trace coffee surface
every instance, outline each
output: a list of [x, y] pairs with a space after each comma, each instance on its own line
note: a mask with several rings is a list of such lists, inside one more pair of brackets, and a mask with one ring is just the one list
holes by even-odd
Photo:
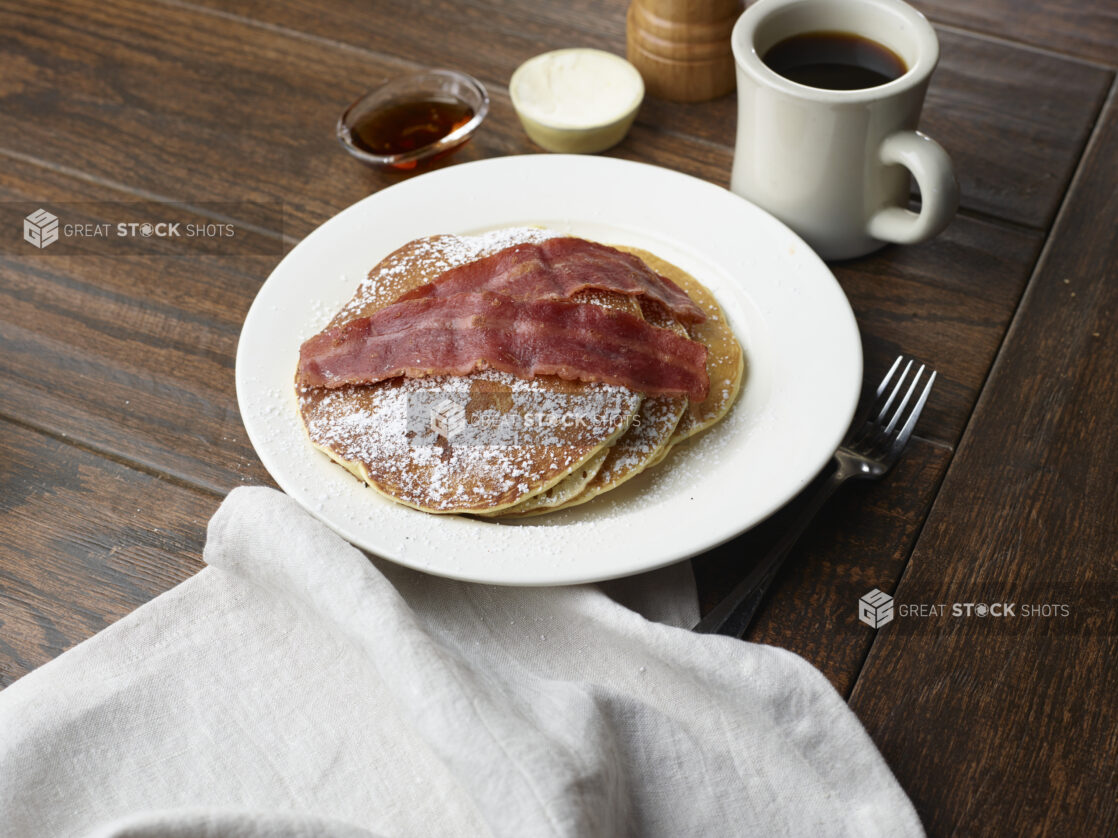
[[763, 62], [771, 69], [794, 82], [815, 88], [835, 90], [852, 90], [876, 87], [898, 78], [908, 70], [904, 61], [886, 46], [853, 33], [824, 31], [799, 34], [781, 41], [768, 50], [762, 57]]

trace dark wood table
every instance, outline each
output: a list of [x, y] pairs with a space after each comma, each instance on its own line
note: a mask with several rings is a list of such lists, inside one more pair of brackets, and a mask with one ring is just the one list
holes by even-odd
[[[1118, 589], [1118, 105], [1115, 93], [1118, 11], [1113, 3], [1027, 0], [918, 0], [939, 31], [943, 51], [921, 125], [953, 155], [963, 189], [960, 215], [935, 241], [833, 266], [862, 328], [868, 379], [876, 379], [900, 350], [925, 358], [941, 372], [936, 391], [903, 462], [883, 482], [844, 490], [809, 531], [758, 617], [749, 638], [795, 650], [822, 670], [861, 718], [933, 835], [1118, 835], [1115, 595]], [[245, 436], [234, 397], [234, 356], [239, 328], [253, 296], [282, 253], [334, 212], [398, 179], [364, 169], [338, 148], [332, 130], [339, 111], [366, 87], [416, 68], [447, 65], [481, 77], [492, 94], [492, 113], [475, 140], [450, 162], [534, 152], [509, 106], [506, 81], [521, 60], [552, 47], [586, 45], [624, 53], [624, 3], [469, 0], [403, 3], [290, 0], [74, 0], [0, 4], [0, 199], [5, 207], [172, 201], [202, 221], [250, 223], [257, 243], [237, 253], [52, 252], [25, 246], [13, 221], [0, 253], [0, 685], [8, 684], [200, 569], [206, 521], [232, 486], [271, 483]], [[736, 103], [731, 97], [692, 106], [648, 99], [629, 138], [610, 155], [664, 165], [726, 186], [731, 166]], [[855, 620], [856, 601], [875, 586], [903, 605], [1006, 602], [1066, 605], [1067, 618], [900, 617], [876, 631]], [[779, 519], [694, 562], [705, 607], [716, 601], [779, 528]]]

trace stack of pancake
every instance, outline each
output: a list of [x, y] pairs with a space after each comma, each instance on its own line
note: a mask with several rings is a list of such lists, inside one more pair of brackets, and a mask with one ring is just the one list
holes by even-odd
[[[318, 386], [323, 382], [304, 375], [303, 363], [295, 381], [301, 418], [313, 445], [380, 493], [397, 502], [431, 513], [462, 513], [494, 517], [536, 515], [584, 503], [663, 460], [673, 446], [718, 422], [730, 410], [740, 387], [744, 362], [741, 348], [712, 294], [687, 273], [647, 252], [623, 248], [684, 291], [707, 317], [701, 322], [681, 323], [671, 310], [648, 298], [597, 289], [580, 290], [571, 300], [633, 315], [705, 346], [709, 393], [699, 402], [680, 394], [647, 395], [620, 384], [545, 375], [526, 377], [489, 368], [458, 375], [401, 375], [369, 383]], [[514, 245], [542, 242], [559, 234], [539, 228], [511, 228], [471, 237], [439, 235], [411, 241], [375, 266], [346, 305], [314, 340], [338, 334], [432, 282], [446, 271], [497, 254]]]

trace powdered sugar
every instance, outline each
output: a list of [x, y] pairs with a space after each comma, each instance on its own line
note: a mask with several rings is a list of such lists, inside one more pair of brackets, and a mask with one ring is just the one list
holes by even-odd
[[[357, 387], [326, 391], [308, 388], [300, 392], [300, 408], [311, 440], [360, 473], [372, 486], [409, 505], [434, 511], [482, 511], [512, 503], [559, 478], [581, 464], [607, 439], [625, 430], [640, 399], [625, 388], [595, 384], [556, 388], [553, 381], [520, 379], [504, 373], [489, 371], [466, 377], [446, 376], [392, 382], [392, 387]], [[464, 425], [447, 439], [432, 429], [427, 402], [448, 401], [464, 408]]]
[[593, 483], [597, 485], [607, 486], [625, 477], [635, 469], [643, 467], [659, 448], [666, 444], [686, 406], [686, 399], [665, 397], [645, 398], [635, 421], [628, 431], [612, 446], [611, 453]]

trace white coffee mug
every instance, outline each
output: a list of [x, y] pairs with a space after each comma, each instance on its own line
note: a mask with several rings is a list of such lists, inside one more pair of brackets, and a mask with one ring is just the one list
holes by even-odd
[[[731, 189], [775, 215], [801, 235], [826, 260], [860, 256], [889, 243], [911, 244], [929, 239], [946, 228], [958, 205], [958, 187], [949, 156], [937, 143], [915, 130], [930, 77], [940, 53], [934, 30], [921, 13], [899, 0], [758, 0], [743, 13], [732, 32], [732, 47], [736, 62], [739, 113]], [[852, 90], [823, 89], [796, 83], [772, 70], [761, 59], [774, 45], [797, 34], [847, 32], [879, 43], [899, 56], [907, 69], [901, 76], [878, 86]], [[910, 172], [920, 191], [920, 212], [907, 210]]]

